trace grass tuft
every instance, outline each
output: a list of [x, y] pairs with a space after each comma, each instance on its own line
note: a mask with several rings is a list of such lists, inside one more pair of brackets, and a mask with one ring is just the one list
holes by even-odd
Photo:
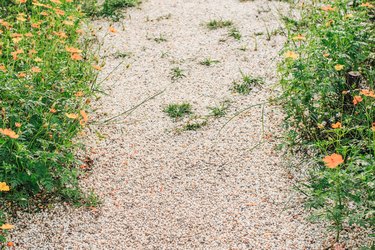
[[172, 68], [171, 72], [171, 76], [172, 80], [176, 80], [186, 77], [186, 75], [185, 75], [183, 70], [181, 68], [177, 67], [173, 68]]
[[192, 113], [192, 108], [191, 104], [187, 103], [183, 103], [181, 104], [169, 104], [164, 110], [164, 112], [168, 114], [168, 116], [175, 119], [180, 118], [181, 118]]
[[233, 37], [234, 39], [239, 40], [243, 37], [242, 36], [240, 32], [237, 28], [234, 27], [230, 29], [228, 33], [229, 38], [230, 37]]
[[209, 28], [207, 29], [214, 30], [222, 28], [229, 27], [233, 25], [233, 22], [229, 20], [212, 20], [208, 22], [206, 26]]
[[207, 58], [200, 62], [201, 65], [208, 66], [213, 66], [211, 65], [216, 64], [220, 62], [221, 61], [215, 60], [210, 59], [212, 58]]
[[242, 78], [240, 82], [237, 81], [233, 82], [232, 91], [233, 91], [240, 94], [245, 95], [249, 94], [253, 88], [260, 85], [264, 83], [264, 81], [262, 78], [256, 77], [255, 77], [241, 73], [242, 74]]

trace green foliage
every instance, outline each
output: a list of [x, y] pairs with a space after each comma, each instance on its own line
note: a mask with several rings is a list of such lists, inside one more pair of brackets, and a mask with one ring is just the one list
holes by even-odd
[[211, 117], [212, 116], [217, 117], [221, 117], [225, 116], [229, 107], [229, 101], [224, 101], [226, 102], [222, 102], [220, 105], [213, 107], [209, 107]]
[[[65, 2], [61, 5], [48, 1], [39, 1], [40, 5], [33, 4], [30, 0], [25, 3], [15, 4], [8, 2], [7, 6], [1, 5], [0, 18], [0, 114], [0, 182], [4, 182], [11, 187], [9, 191], [0, 192], [0, 208], [7, 210], [12, 206], [29, 206], [45, 197], [58, 196], [72, 202], [79, 202], [85, 198], [79, 189], [77, 178], [79, 174], [77, 167], [79, 163], [74, 154], [75, 145], [73, 139], [85, 124], [85, 120], [88, 98], [91, 94], [91, 86], [95, 76], [92, 66], [91, 55], [86, 52], [90, 44], [82, 42], [79, 29], [82, 16], [76, 4]], [[5, 222], [5, 218], [0, 210], [0, 226]]]
[[82, 4], [82, 8], [85, 13], [90, 16], [102, 16], [111, 18], [116, 21], [120, 19], [122, 16], [121, 10], [124, 8], [137, 6], [140, 2], [140, 0], [105, 0], [102, 6], [98, 5], [96, 0], [81, 0]]
[[262, 79], [258, 77], [254, 77], [249, 75], [245, 75], [245, 74], [241, 72], [242, 78], [243, 79], [239, 82], [235, 81], [234, 83], [233, 81], [232, 91], [236, 92], [240, 94], [245, 95], [249, 94], [254, 87], [257, 86], [258, 86], [264, 83], [263, 79]]
[[210, 59], [212, 58], [207, 58], [199, 63], [202, 65], [207, 66], [211, 66], [211, 65], [219, 63], [221, 61], [215, 60]]
[[228, 36], [232, 37], [237, 40], [240, 40], [242, 36], [240, 32], [237, 28], [234, 27], [230, 29], [228, 35]]
[[214, 30], [222, 28], [229, 27], [233, 25], [233, 22], [229, 20], [212, 20], [207, 23], [207, 28], [211, 30]]
[[192, 113], [192, 109], [191, 104], [187, 103], [184, 103], [180, 104], [169, 104], [164, 110], [164, 112], [168, 114], [171, 118], [180, 118], [184, 116]]
[[196, 118], [192, 120], [190, 120], [183, 126], [182, 130], [187, 131], [195, 131], [207, 125], [208, 123], [208, 122], [207, 118], [202, 118], [198, 119]]
[[175, 68], [172, 68], [171, 72], [171, 76], [172, 80], [176, 80], [186, 77], [186, 75], [182, 72], [184, 72], [181, 68], [177, 67], [173, 67]]
[[[330, 221], [330, 228], [335, 231], [337, 240], [344, 226], [356, 224], [361, 227], [374, 229], [375, 165], [375, 145], [374, 46], [374, 10], [366, 6], [366, 1], [357, 1], [341, 0], [331, 2], [332, 6], [317, 4], [308, 5], [303, 8], [301, 20], [297, 21], [288, 17], [284, 18], [290, 39], [286, 43], [284, 51], [285, 60], [278, 66], [282, 75], [281, 84], [284, 93], [281, 98], [286, 114], [287, 139], [291, 145], [299, 145], [304, 152], [314, 152], [315, 166], [311, 170], [308, 181], [302, 184], [301, 190], [307, 195], [307, 206], [315, 212], [315, 217]], [[331, 168], [322, 159], [335, 153], [342, 156], [344, 162]], [[367, 3], [374, 5], [373, 1]]]

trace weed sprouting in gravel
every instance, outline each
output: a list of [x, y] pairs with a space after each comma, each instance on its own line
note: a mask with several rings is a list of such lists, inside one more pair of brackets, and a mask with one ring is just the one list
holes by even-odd
[[233, 25], [233, 22], [229, 20], [212, 20], [208, 22], [206, 26], [211, 30], [214, 30], [222, 28], [229, 27]]
[[103, 4], [99, 6], [96, 0], [79, 0], [82, 4], [82, 8], [85, 13], [90, 16], [100, 16], [112, 18], [115, 21], [117, 21], [123, 16], [121, 12], [122, 9], [128, 7], [134, 7], [138, 5], [142, 1], [138, 0], [105, 0]]
[[207, 119], [206, 118], [200, 119], [195, 118], [190, 120], [185, 124], [184, 125], [182, 129], [184, 131], [195, 131], [207, 125], [208, 123]]
[[229, 101], [225, 101], [221, 103], [220, 104], [220, 105], [212, 107], [208, 107], [208, 108], [210, 111], [210, 115], [214, 117], [221, 117], [225, 116], [229, 107]]
[[237, 40], [240, 40], [242, 36], [240, 32], [237, 28], [234, 27], [230, 29], [228, 33], [228, 36], [232, 37]]
[[192, 113], [192, 108], [191, 104], [187, 103], [183, 103], [181, 104], [169, 104], [164, 110], [164, 112], [168, 114], [168, 116], [175, 119], [180, 118], [181, 118]]
[[163, 34], [159, 34], [159, 37], [155, 37], [153, 40], [158, 43], [166, 42], [167, 40]]
[[210, 59], [212, 58], [207, 58], [200, 62], [201, 65], [208, 66], [213, 66], [211, 65], [216, 64], [220, 62], [221, 61], [215, 60]]
[[241, 72], [242, 77], [241, 81], [237, 81], [233, 82], [232, 91], [233, 91], [240, 94], [245, 95], [249, 94], [254, 87], [259, 86], [264, 83], [264, 80], [263, 79], [258, 77], [254, 77], [250, 75], [247, 75]]
[[178, 67], [174, 67], [173, 69], [172, 67], [171, 74], [171, 78], [172, 80], [176, 80], [186, 77], [186, 75], [185, 75], [183, 70], [182, 69]]

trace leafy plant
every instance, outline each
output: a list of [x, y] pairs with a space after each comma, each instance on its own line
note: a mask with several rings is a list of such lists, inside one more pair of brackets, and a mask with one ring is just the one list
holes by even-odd
[[210, 112], [211, 116], [217, 117], [221, 117], [225, 116], [229, 107], [229, 101], [224, 101], [226, 102], [222, 102], [220, 105], [213, 107], [209, 107]]
[[254, 87], [263, 84], [263, 79], [257, 77], [249, 76], [251, 75], [246, 75], [241, 72], [242, 78], [243, 79], [239, 82], [235, 81], [236, 82], [233, 82], [232, 90], [240, 94], [245, 95], [249, 94]]
[[171, 72], [171, 76], [172, 80], [176, 80], [180, 79], [184, 77], [186, 77], [184, 73], [182, 72], [184, 72], [181, 68], [177, 67], [173, 68], [172, 68]]
[[169, 104], [164, 110], [164, 112], [168, 114], [171, 118], [180, 118], [184, 116], [192, 113], [192, 108], [191, 104], [187, 103], [184, 103], [180, 104]]
[[215, 60], [210, 59], [212, 58], [207, 58], [200, 62], [201, 65], [210, 66], [214, 64], [216, 64], [220, 62], [221, 61]]
[[207, 23], [207, 27], [211, 30], [214, 30], [222, 28], [229, 27], [233, 25], [233, 22], [229, 20], [212, 20]]
[[301, 20], [284, 17], [288, 31], [289, 39], [283, 52], [285, 60], [278, 66], [282, 76], [281, 83], [283, 93], [280, 99], [286, 113], [285, 124], [287, 130], [286, 139], [290, 145], [299, 146], [300, 151], [310, 156], [315, 164], [311, 170], [307, 181], [302, 183], [300, 189], [307, 197], [307, 206], [314, 211], [314, 218], [323, 219], [330, 223], [329, 228], [335, 232], [337, 241], [339, 241], [342, 230], [354, 225], [374, 230], [375, 166], [375, 105], [374, 80], [375, 75], [374, 64], [374, 42], [373, 2], [341, 0], [330, 3], [331, 5], [314, 2], [302, 9]]
[[0, 101], [1, 105], [0, 120], [0, 241], [4, 241], [5, 232], [12, 227], [6, 223], [7, 214], [13, 206], [30, 206], [39, 202], [47, 202], [50, 197], [57, 197], [73, 203], [85, 202], [85, 196], [78, 187], [78, 181], [80, 161], [76, 158], [74, 153], [77, 146], [72, 140], [87, 123], [89, 118], [88, 109], [96, 70], [100, 70], [100, 66], [96, 65], [92, 55], [88, 51], [90, 44], [80, 36], [84, 33], [80, 28], [82, 17], [77, 4], [69, 1], [64, 3], [45, 1], [33, 2], [29, 0], [16, 3], [12, 1], [0, 2]]
[[237, 40], [240, 40], [242, 36], [240, 32], [237, 28], [233, 28], [229, 30], [228, 36], [232, 37]]

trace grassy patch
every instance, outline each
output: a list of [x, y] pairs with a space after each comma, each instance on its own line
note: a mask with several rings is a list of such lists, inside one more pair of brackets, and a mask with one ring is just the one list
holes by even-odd
[[234, 27], [230, 29], [228, 33], [229, 38], [230, 37], [233, 37], [234, 39], [239, 40], [243, 37], [242, 36], [240, 32], [237, 28]]
[[283, 52], [284, 60], [279, 66], [282, 76], [281, 85], [284, 91], [281, 100], [286, 113], [285, 124], [288, 132], [286, 138], [289, 145], [295, 146], [313, 162], [313, 166], [309, 167], [310, 172], [308, 180], [300, 185], [300, 190], [307, 196], [307, 207], [314, 212], [314, 218], [326, 220], [335, 234], [336, 240], [340, 242], [340, 234], [344, 229], [349, 232], [353, 225], [374, 231], [375, 165], [375, 101], [374, 38], [373, 5], [366, 1], [355, 1], [344, 0], [333, 2], [329, 5], [313, 4], [302, 9], [302, 18], [298, 21], [288, 17], [283, 17], [290, 36]]
[[214, 117], [221, 117], [225, 116], [229, 107], [229, 101], [224, 101], [226, 102], [223, 102], [219, 105], [214, 107], [210, 107], [208, 108], [210, 111], [210, 115]]
[[87, 15], [94, 16], [100, 16], [107, 17], [111, 18], [115, 20], [119, 20], [122, 16], [121, 11], [124, 8], [137, 6], [141, 1], [139, 0], [105, 0], [102, 6], [97, 5], [97, 0], [81, 0], [82, 4], [82, 8]]
[[206, 26], [207, 26], [208, 29], [213, 30], [219, 29], [222, 28], [229, 27], [233, 25], [233, 22], [229, 20], [212, 20], [208, 22]]
[[153, 40], [158, 43], [166, 42], [167, 40], [163, 34], [159, 34], [159, 37], [155, 37]]
[[168, 116], [175, 119], [184, 117], [185, 116], [192, 113], [192, 108], [191, 104], [187, 103], [183, 103], [181, 104], [169, 104], [164, 110], [164, 112], [168, 114]]
[[202, 119], [203, 118], [199, 119], [194, 119], [189, 121], [185, 124], [184, 125], [182, 129], [184, 131], [195, 131], [207, 125], [208, 123], [207, 119]]
[[181, 68], [177, 67], [173, 68], [172, 68], [171, 72], [171, 76], [172, 80], [176, 80], [186, 77], [186, 75], [185, 75], [183, 70]]
[[201, 65], [208, 66], [213, 66], [211, 65], [216, 64], [220, 62], [221, 61], [215, 60], [210, 59], [212, 58], [207, 58], [200, 62]]
[[[9, 211], [13, 205], [29, 207], [34, 203], [47, 202], [50, 197], [58, 197], [74, 203], [84, 200], [87, 195], [82, 194], [78, 186], [77, 178], [80, 172], [77, 167], [82, 164], [76, 158], [74, 152], [77, 145], [72, 140], [87, 123], [89, 119], [88, 103], [92, 94], [91, 87], [95, 79], [95, 70], [100, 70], [100, 66], [95, 65], [88, 50], [89, 44], [82, 42], [80, 23], [82, 16], [76, 3], [68, 2], [61, 4], [57, 2], [45, 1], [14, 4], [13, 1], [0, 1], [0, 97], [1, 103], [0, 124], [0, 226], [5, 222], [6, 216], [1, 210]], [[0, 241], [4, 240], [5, 229], [0, 229]]]
[[237, 81], [233, 82], [232, 91], [233, 91], [240, 94], [245, 95], [249, 94], [254, 87], [259, 86], [264, 83], [263, 79], [258, 77], [255, 77], [241, 73], [242, 74], [242, 78], [241, 81]]

